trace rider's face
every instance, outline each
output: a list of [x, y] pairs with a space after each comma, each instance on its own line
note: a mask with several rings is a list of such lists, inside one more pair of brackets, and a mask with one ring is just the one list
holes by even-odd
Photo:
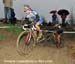
[[31, 11], [29, 10], [28, 9], [25, 13], [27, 14], [25, 15], [29, 15]]

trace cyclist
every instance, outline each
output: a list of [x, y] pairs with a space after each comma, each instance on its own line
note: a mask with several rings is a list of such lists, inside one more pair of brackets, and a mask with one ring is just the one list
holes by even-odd
[[61, 42], [60, 39], [63, 32], [63, 28], [59, 25], [61, 24], [55, 24], [54, 27], [53, 38], [55, 42], [57, 47], [60, 47]]
[[[43, 25], [43, 18], [40, 16], [39, 15], [34, 9], [33, 11], [29, 5], [25, 5], [24, 7], [24, 11], [26, 14], [25, 20], [26, 19], [28, 21], [34, 21], [34, 27], [36, 28], [36, 32], [35, 30], [37, 39], [38, 41], [42, 36], [42, 32], [40, 28], [41, 25]], [[37, 38], [37, 31], [39, 33]]]

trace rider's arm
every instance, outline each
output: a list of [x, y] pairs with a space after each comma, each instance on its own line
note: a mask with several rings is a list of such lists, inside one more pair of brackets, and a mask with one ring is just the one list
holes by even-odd
[[37, 13], [36, 17], [36, 21], [39, 21], [39, 15]]

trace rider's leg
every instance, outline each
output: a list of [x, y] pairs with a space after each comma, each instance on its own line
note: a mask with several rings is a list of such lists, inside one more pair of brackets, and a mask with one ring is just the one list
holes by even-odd
[[36, 29], [38, 32], [38, 36], [37, 40], [39, 40], [42, 36], [42, 32], [40, 28], [40, 23], [38, 21], [35, 25]]
[[57, 42], [56, 37], [57, 39], [56, 33], [53, 33], [53, 39], [55, 43]]
[[60, 35], [59, 34], [57, 38], [59, 45], [60, 43]]
[[40, 31], [40, 23], [38, 21], [35, 25], [37, 31]]
[[60, 34], [58, 34], [57, 39], [57, 47], [60, 47], [60, 36], [61, 38]]

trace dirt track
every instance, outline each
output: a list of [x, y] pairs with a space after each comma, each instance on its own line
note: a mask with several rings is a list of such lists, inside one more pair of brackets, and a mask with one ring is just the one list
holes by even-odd
[[[67, 39], [63, 42], [65, 42], [65, 44], [64, 48], [57, 49], [54, 44], [52, 44], [49, 42], [43, 44], [43, 42], [41, 45], [37, 45], [32, 51], [33, 52], [31, 52], [27, 55], [25, 56], [19, 55], [17, 51], [16, 50], [16, 38], [13, 34], [12, 36], [12, 33], [9, 32], [2, 29], [1, 31], [0, 29], [0, 34], [3, 34], [7, 37], [2, 41], [0, 41], [0, 64], [71, 64], [75, 64], [75, 39], [74, 41], [75, 38], [70, 38], [72, 39], [68, 38], [70, 39], [66, 38]], [[25, 61], [28, 60], [28, 61], [31, 60], [31, 62], [29, 63]], [[32, 62], [33, 60], [33, 63]]]

